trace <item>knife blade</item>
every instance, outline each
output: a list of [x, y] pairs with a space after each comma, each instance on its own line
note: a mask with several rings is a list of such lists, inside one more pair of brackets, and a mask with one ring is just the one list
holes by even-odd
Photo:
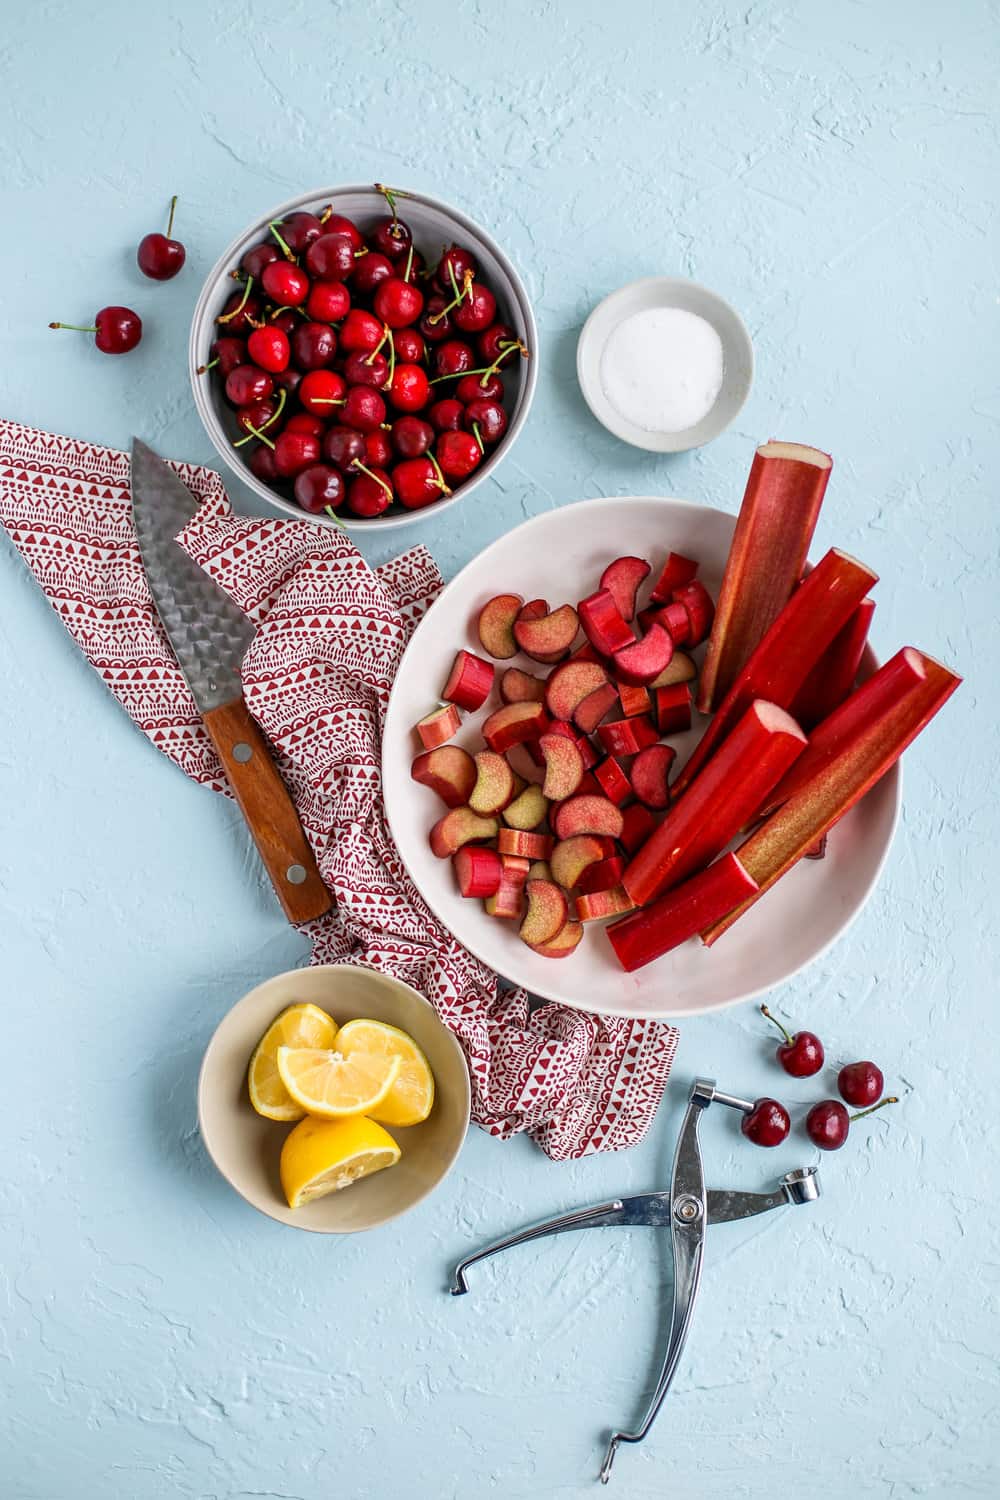
[[256, 628], [216, 583], [187, 555], [175, 538], [195, 516], [199, 503], [171, 468], [141, 440], [133, 438], [131, 460], [131, 494], [136, 535], [153, 602], [283, 908], [290, 921], [298, 923], [320, 916], [332, 907], [332, 897], [323, 882], [294, 805], [265, 740], [244, 702], [240, 666]]

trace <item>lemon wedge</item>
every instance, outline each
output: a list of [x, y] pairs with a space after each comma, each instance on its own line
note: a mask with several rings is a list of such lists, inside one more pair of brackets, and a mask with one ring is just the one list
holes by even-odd
[[271, 1120], [288, 1121], [301, 1119], [306, 1110], [293, 1100], [281, 1080], [277, 1065], [277, 1051], [282, 1045], [297, 1048], [332, 1048], [337, 1035], [337, 1025], [328, 1014], [313, 1004], [299, 1003], [289, 1007], [278, 1015], [259, 1042], [250, 1060], [248, 1072], [248, 1086], [251, 1103], [257, 1113]]
[[305, 1118], [291, 1130], [283, 1145], [280, 1161], [280, 1178], [289, 1206], [294, 1209], [314, 1200], [347, 1187], [364, 1177], [396, 1164], [400, 1157], [400, 1148], [388, 1133], [372, 1120], [358, 1116], [337, 1120]]
[[400, 1072], [403, 1063], [398, 1057], [374, 1056], [358, 1053], [348, 1059], [337, 1050], [278, 1046], [277, 1065], [281, 1080], [294, 1102], [309, 1114], [331, 1119], [366, 1114], [379, 1106], [388, 1095]]
[[399, 1058], [401, 1065], [400, 1071], [389, 1092], [381, 1102], [367, 1111], [375, 1119], [387, 1125], [407, 1126], [419, 1123], [427, 1118], [433, 1106], [435, 1090], [434, 1078], [426, 1057], [413, 1039], [404, 1031], [383, 1022], [367, 1019], [349, 1021], [337, 1035], [337, 1051], [347, 1059], [359, 1054], [375, 1057]]

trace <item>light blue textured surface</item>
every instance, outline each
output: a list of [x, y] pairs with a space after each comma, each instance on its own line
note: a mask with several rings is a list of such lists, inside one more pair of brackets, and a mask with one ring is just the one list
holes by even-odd
[[[663, 491], [736, 508], [754, 443], [771, 435], [817, 443], [837, 458], [818, 542], [843, 544], [881, 571], [876, 646], [915, 642], [967, 673], [959, 698], [907, 758], [904, 820], [880, 889], [849, 935], [773, 1004], [826, 1038], [831, 1059], [874, 1056], [906, 1100], [824, 1164], [826, 1195], [815, 1211], [714, 1232], [693, 1343], [652, 1438], [617, 1459], [617, 1494], [735, 1500], [895, 1500], [996, 1495], [1000, 1257], [995, 1139], [997, 566], [996, 476], [1000, 455], [996, 262], [1000, 19], [996, 4], [873, 3], [463, 4], [53, 3], [6, 8], [1, 46], [3, 414], [122, 446], [134, 430], [171, 455], [212, 462], [183, 373], [188, 318], [201, 278], [232, 234], [271, 204], [310, 185], [380, 178], [441, 194], [489, 226], [527, 275], [544, 341], [538, 401], [524, 437], [493, 482], [443, 519], [415, 527], [449, 575], [502, 530], [543, 508], [593, 494]], [[298, 1236], [255, 1215], [215, 1176], [195, 1132], [194, 1085], [200, 1054], [219, 1017], [254, 982], [304, 959], [268, 892], [234, 807], [188, 784], [135, 732], [81, 660], [9, 548], [0, 547], [0, 938], [4, 1023], [0, 1212], [0, 1493], [12, 1500], [213, 1500], [503, 1496], [578, 1500], [593, 1490], [602, 1433], [635, 1415], [662, 1336], [664, 1265], [653, 1237], [602, 1232], [539, 1245], [478, 1276], [467, 1300], [444, 1295], [448, 1263], [484, 1238], [561, 1207], [663, 1182], [687, 1081], [704, 1070], [733, 1090], [807, 1101], [816, 1089], [782, 1079], [751, 1005], [685, 1027], [669, 1101], [641, 1150], [556, 1168], [522, 1141], [503, 1146], [475, 1133], [444, 1190], [410, 1217], [360, 1241]], [[625, 448], [593, 424], [574, 385], [574, 340], [589, 307], [616, 284], [653, 271], [694, 275], [733, 300], [755, 336], [758, 383], [736, 427], [703, 453], [663, 461]], [[810, 1154], [800, 1135], [766, 1158], [742, 1143], [728, 1117], [705, 1130], [711, 1180], [754, 1187]], [[134, 304], [147, 322], [141, 349], [117, 362], [45, 322], [86, 318], [108, 300]], [[132, 256], [175, 190], [189, 265], [169, 286], [141, 281]]]

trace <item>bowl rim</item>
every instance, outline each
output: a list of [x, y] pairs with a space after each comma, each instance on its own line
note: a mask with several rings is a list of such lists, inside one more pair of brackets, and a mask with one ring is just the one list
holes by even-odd
[[399, 190], [402, 198], [413, 200], [448, 216], [457, 228], [485, 242], [511, 282], [519, 312], [524, 321], [530, 356], [520, 362], [523, 384], [505, 437], [486, 461], [452, 496], [417, 510], [367, 519], [342, 517], [336, 521], [326, 516], [309, 514], [267, 487], [232, 450], [210, 398], [207, 382], [198, 373], [198, 347], [209, 304], [248, 237], [270, 222], [322, 200], [331, 202], [346, 194], [378, 194], [371, 182], [318, 188], [300, 193], [257, 217], [236, 235], [215, 262], [203, 282], [192, 314], [188, 342], [188, 373], [196, 409], [211, 443], [231, 471], [253, 492], [284, 515], [328, 528], [346, 529], [357, 534], [376, 529], [385, 530], [406, 526], [442, 513], [468, 496], [502, 461], [520, 435], [533, 402], [538, 378], [539, 356], [538, 332], [532, 304], [522, 277], [502, 247], [485, 228], [462, 211], [426, 193], [408, 189]]
[[237, 1010], [276, 983], [294, 978], [302, 973], [302, 969], [286, 970], [262, 980], [233, 1003], [218, 1021], [205, 1048], [199, 1068], [196, 1090], [197, 1119], [200, 1141], [218, 1174], [248, 1205], [284, 1228], [322, 1235], [347, 1235], [364, 1233], [400, 1218], [431, 1196], [452, 1172], [467, 1138], [471, 1120], [471, 1079], [467, 1060], [457, 1037], [443, 1021], [430, 1001], [406, 981], [363, 965], [345, 964], [308, 965], [306, 971], [334, 974], [348, 972], [388, 981], [408, 991], [429, 1013], [431, 1019], [441, 1030], [460, 1063], [461, 1090], [463, 1097], [460, 1103], [464, 1126], [439, 1177], [414, 1199], [397, 1209], [383, 1214], [368, 1225], [349, 1228], [339, 1228], [304, 1222], [294, 1223], [249, 1196], [242, 1186], [224, 1169], [213, 1150], [211, 1130], [206, 1130], [204, 1106], [210, 1087], [207, 1077], [210, 1057], [219, 1040], [220, 1033]]
[[[733, 304], [713, 289], [693, 279], [663, 274], [644, 277], [624, 284], [608, 294], [593, 307], [582, 327], [577, 341], [576, 368], [580, 390], [591, 413], [614, 436], [634, 447], [653, 453], [680, 453], [703, 447], [727, 430], [743, 410], [752, 389], [755, 371], [753, 342], [745, 322]], [[651, 433], [630, 422], [598, 394], [600, 349], [594, 349], [597, 325], [619, 304], [647, 296], [649, 306], [655, 305], [654, 293], [679, 289], [696, 294], [730, 321], [735, 332], [735, 341], [745, 368], [745, 376], [737, 403], [724, 422], [710, 420], [719, 405], [718, 400], [701, 422], [678, 433]], [[694, 441], [688, 435], [701, 433]], [[664, 301], [665, 306], [681, 304]]]

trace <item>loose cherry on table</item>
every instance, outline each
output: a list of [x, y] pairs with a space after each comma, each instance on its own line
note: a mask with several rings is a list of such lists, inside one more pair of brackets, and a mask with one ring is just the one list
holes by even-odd
[[872, 1061], [866, 1060], [847, 1065], [841, 1069], [838, 1075], [838, 1088], [842, 1098], [856, 1109], [862, 1109], [873, 1104], [881, 1098], [884, 1087], [884, 1077], [882, 1071]]
[[790, 1132], [790, 1119], [787, 1109], [776, 1100], [765, 1096], [756, 1100], [751, 1111], [743, 1116], [740, 1125], [742, 1133], [754, 1144], [764, 1147], [773, 1147], [782, 1143]]
[[71, 325], [60, 322], [50, 322], [49, 328], [94, 333], [96, 347], [102, 352], [110, 354], [123, 354], [136, 347], [142, 337], [142, 321], [134, 311], [126, 307], [112, 305], [99, 310], [92, 325]]
[[175, 194], [171, 199], [166, 233], [149, 233], [141, 240], [137, 252], [137, 263], [140, 270], [149, 278], [160, 281], [169, 280], [179, 272], [185, 263], [186, 251], [183, 243], [170, 237], [172, 230], [177, 199]]
[[879, 1103], [851, 1115], [840, 1101], [829, 1099], [821, 1101], [812, 1107], [806, 1117], [805, 1127], [810, 1139], [821, 1150], [836, 1150], [841, 1148], [847, 1140], [851, 1123], [887, 1105], [900, 1102], [895, 1096], [886, 1096]]
[[801, 1031], [792, 1036], [763, 1003], [760, 1007], [761, 1014], [775, 1025], [782, 1033], [784, 1041], [777, 1046], [775, 1055], [782, 1068], [792, 1077], [809, 1077], [817, 1073], [823, 1066], [825, 1059], [824, 1048], [819, 1038], [811, 1031]]

